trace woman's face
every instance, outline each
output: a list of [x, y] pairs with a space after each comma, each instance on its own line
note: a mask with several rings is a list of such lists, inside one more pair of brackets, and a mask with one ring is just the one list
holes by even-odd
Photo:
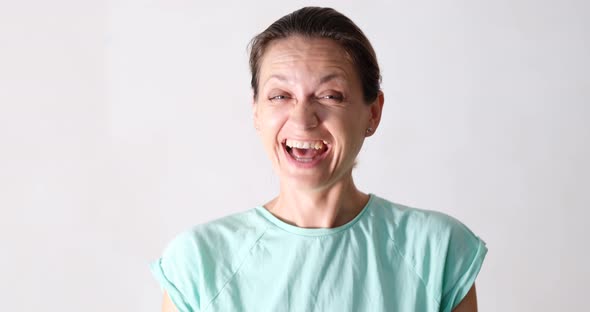
[[361, 82], [352, 62], [337, 42], [329, 39], [312, 39], [295, 36], [272, 42], [266, 50], [260, 64], [258, 96], [253, 105], [255, 125], [282, 184], [299, 188], [319, 190], [329, 187], [343, 178], [349, 177], [356, 157], [360, 150], [365, 137], [373, 133], [367, 134], [366, 128], [376, 129], [379, 121], [383, 100], [382, 93], [371, 106], [364, 102]]

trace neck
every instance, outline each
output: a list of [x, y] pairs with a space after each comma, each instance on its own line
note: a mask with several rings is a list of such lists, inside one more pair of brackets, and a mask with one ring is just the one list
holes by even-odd
[[299, 189], [281, 184], [280, 195], [265, 205], [268, 210], [281, 220], [296, 226], [306, 228], [331, 228], [343, 225], [355, 218], [367, 203], [369, 196], [356, 189], [351, 175], [325, 189], [319, 190]]

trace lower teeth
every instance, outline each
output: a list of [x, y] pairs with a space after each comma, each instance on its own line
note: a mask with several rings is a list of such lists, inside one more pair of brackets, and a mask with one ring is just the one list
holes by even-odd
[[310, 162], [314, 159], [312, 158], [299, 158], [295, 156], [293, 156], [297, 161], [302, 162]]

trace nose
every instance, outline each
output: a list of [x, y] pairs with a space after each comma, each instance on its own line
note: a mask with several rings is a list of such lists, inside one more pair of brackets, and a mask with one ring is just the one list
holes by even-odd
[[319, 119], [317, 115], [315, 106], [312, 101], [299, 101], [294, 104], [289, 117], [289, 121], [294, 128], [298, 130], [307, 130], [315, 128], [319, 125]]

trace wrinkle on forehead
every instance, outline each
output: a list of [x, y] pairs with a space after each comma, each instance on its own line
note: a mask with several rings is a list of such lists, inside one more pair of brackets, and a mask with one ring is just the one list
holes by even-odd
[[270, 78], [279, 76], [292, 83], [300, 79], [299, 74], [310, 75], [316, 82], [321, 83], [321, 79], [327, 75], [334, 75], [341, 76], [345, 80], [354, 79], [354, 66], [348, 54], [338, 43], [331, 39], [319, 38], [306, 38], [299, 36], [295, 36], [284, 39], [281, 39], [271, 43], [262, 59], [260, 72], [263, 79], [263, 87]]

